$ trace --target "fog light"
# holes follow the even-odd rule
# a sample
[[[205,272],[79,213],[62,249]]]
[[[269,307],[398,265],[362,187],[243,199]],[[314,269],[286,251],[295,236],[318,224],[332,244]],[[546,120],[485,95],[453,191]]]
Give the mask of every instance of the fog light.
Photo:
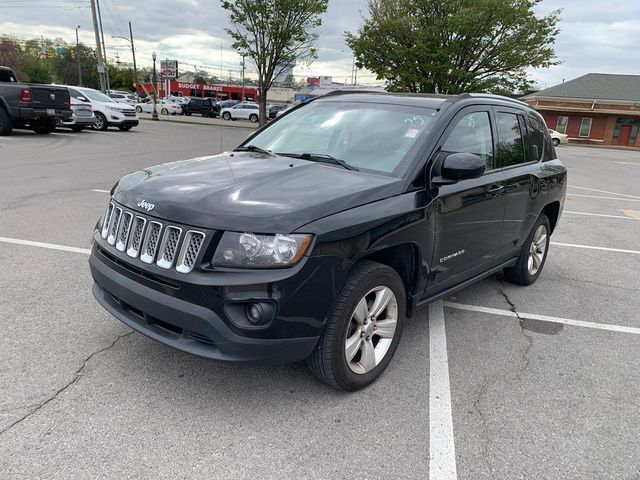
[[[248,308],[248,312],[249,320],[253,323],[260,323],[261,319],[262,319],[263,309],[260,305],[256,304],[251,304]]]

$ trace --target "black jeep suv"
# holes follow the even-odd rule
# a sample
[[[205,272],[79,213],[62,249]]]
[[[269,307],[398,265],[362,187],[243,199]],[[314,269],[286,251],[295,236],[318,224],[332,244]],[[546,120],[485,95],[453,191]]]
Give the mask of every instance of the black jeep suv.
[[[99,303],[122,322],[154,339],[187,352],[214,359],[276,364],[306,360],[311,371],[331,386],[349,391],[364,387],[378,377],[390,361],[397,347],[404,320],[419,308],[502,269],[507,279],[524,286],[535,282],[543,269],[551,235],[562,212],[568,172],[557,158],[542,116],[521,102],[497,96],[468,94],[454,97],[416,96],[398,94],[340,93],[319,98],[291,110],[257,132],[232,152],[152,167],[126,175],[113,187],[111,200],[94,233],[90,267],[95,283],[92,290]]]

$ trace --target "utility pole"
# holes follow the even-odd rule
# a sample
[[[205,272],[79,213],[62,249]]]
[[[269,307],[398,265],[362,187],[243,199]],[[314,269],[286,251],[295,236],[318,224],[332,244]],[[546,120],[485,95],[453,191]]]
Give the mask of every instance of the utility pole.
[[[104,94],[106,91],[105,68],[102,55],[102,49],[100,37],[100,32],[98,28],[98,23],[96,9],[96,0],[91,0],[91,4],[92,16],[94,26],[94,30],[96,41],[96,51],[98,64],[97,69],[99,75],[101,90]]]
[[[136,92],[136,97],[137,95],[138,88],[137,83],[137,70],[135,54],[134,42],[133,38],[131,22],[129,22],[130,37],[132,53],[133,58],[134,80],[134,85]]]
[[[81,27],[79,24],[76,28],[76,50],[75,54],[77,62],[78,74],[78,86],[82,86],[82,77],[80,59],[79,46],[79,42],[78,31]]]
[[[242,86],[241,101],[244,101],[245,99],[245,54],[242,54],[242,60],[241,64],[242,68]]]
[[[104,40],[104,36],[99,0],[95,0],[97,7],[97,12],[99,24],[103,51],[103,63],[105,67],[105,71],[106,91],[108,92],[110,89],[110,82],[107,61],[106,48]]]

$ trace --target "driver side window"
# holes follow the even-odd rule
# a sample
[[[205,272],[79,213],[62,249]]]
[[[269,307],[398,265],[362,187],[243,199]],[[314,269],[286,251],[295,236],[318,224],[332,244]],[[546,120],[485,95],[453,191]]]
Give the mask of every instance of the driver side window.
[[[442,157],[445,157],[453,153],[471,153],[479,156],[486,162],[486,170],[490,170],[494,168],[493,136],[492,135],[490,117],[488,112],[474,112],[465,115],[460,119],[441,148]]]

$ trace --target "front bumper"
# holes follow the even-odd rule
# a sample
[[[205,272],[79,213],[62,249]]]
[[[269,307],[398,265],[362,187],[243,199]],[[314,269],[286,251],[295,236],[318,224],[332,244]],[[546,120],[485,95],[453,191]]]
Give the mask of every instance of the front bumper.
[[[133,115],[126,115],[120,112],[110,111],[107,115],[107,122],[109,126],[129,126],[131,127],[139,125],[139,120],[137,114]]]
[[[154,273],[155,267],[142,272],[137,264],[125,265],[125,256],[96,243],[101,240],[98,234],[89,260],[91,272],[95,282],[92,291],[97,301],[114,316],[125,324],[157,341],[186,352],[211,359],[235,362],[252,362],[271,365],[291,363],[307,358],[315,347],[335,295],[331,271],[333,267],[320,260],[311,261],[311,272],[299,271],[286,279],[280,274],[271,274],[272,283],[268,272],[251,274],[239,285],[237,276],[223,286],[225,274],[180,274],[162,279]],[[272,302],[278,304],[276,317],[264,328],[247,329],[239,328],[229,317],[226,305],[252,300]],[[182,285],[176,281],[178,275],[184,278]]]

